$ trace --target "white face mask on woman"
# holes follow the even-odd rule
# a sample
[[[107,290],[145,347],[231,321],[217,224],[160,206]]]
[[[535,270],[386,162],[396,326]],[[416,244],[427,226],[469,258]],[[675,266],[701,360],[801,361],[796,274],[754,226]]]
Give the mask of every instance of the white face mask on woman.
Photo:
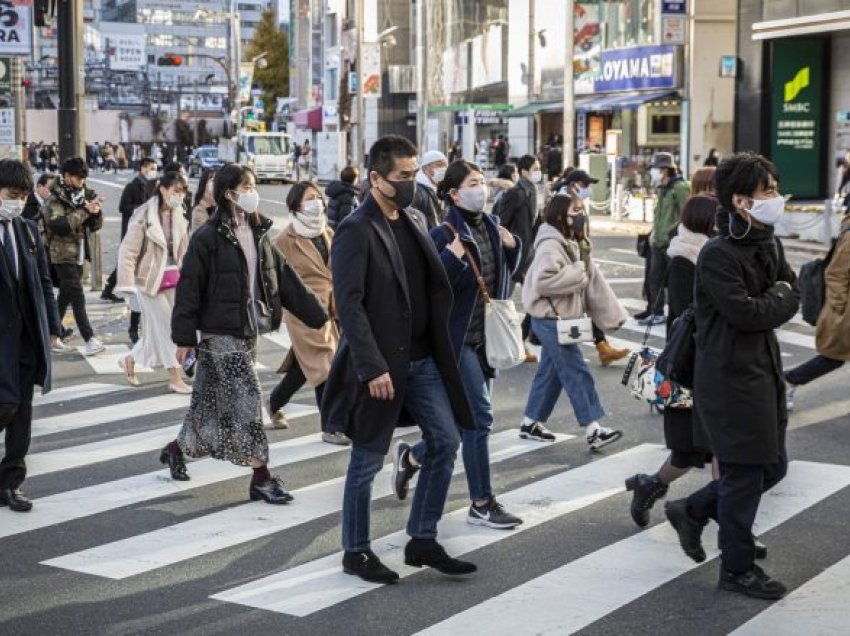
[[[487,200],[487,189],[484,185],[462,188],[456,191],[458,198],[457,205],[461,208],[470,212],[479,213],[484,211]]]
[[[255,190],[248,192],[241,192],[237,193],[236,205],[247,213],[252,213],[256,212],[259,206],[259,193]]]

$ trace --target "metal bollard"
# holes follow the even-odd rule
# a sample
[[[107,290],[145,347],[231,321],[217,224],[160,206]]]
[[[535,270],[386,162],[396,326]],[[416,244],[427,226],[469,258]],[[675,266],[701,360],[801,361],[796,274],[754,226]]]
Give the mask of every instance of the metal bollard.
[[[832,219],[834,211],[833,208],[833,199],[827,199],[824,201],[823,224],[821,230],[821,240],[825,245],[830,246],[832,239]]]
[[[102,254],[102,246],[100,232],[95,232],[89,235],[90,244],[91,266],[90,270],[91,276],[91,291],[102,291],[103,287],[103,272],[102,267],[103,263]]]

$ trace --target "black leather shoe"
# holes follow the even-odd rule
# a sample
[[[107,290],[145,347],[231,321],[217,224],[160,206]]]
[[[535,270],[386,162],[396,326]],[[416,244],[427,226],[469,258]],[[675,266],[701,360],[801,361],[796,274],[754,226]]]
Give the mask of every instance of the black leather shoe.
[[[169,466],[172,479],[179,481],[189,481],[190,477],[188,474],[186,465],[182,453],[180,454],[171,452],[168,447],[162,449],[159,459],[161,463]]]
[[[294,497],[283,489],[283,482],[279,477],[275,476],[260,484],[252,482],[249,489],[249,496],[252,501],[264,500],[267,504],[286,504],[292,501]]]
[[[103,292],[100,297],[102,301],[103,300],[112,303],[120,303],[124,302],[123,299],[117,296],[111,292]]]
[[[649,512],[656,501],[667,494],[668,488],[657,475],[637,474],[627,479],[625,483],[627,490],[634,493],[630,509],[630,513],[635,523],[642,528],[646,527],[649,523],[650,517]]]
[[[706,554],[701,542],[701,534],[707,522],[694,519],[687,510],[687,499],[683,499],[672,502],[668,502],[665,506],[665,513],[670,523],[677,532],[680,544],[684,552],[697,563],[703,563],[706,559]]]
[[[471,574],[477,572],[477,565],[462,561],[449,556],[441,545],[435,539],[420,539],[412,538],[405,547],[405,563],[410,566],[415,567],[429,566],[446,575],[458,576]]]
[[[135,345],[138,342],[139,338],[139,334],[138,330],[134,330],[130,329],[132,330],[128,330],[128,335],[131,342],[131,344]]]
[[[399,500],[405,500],[409,492],[409,483],[420,467],[411,465],[410,458],[411,446],[403,441],[399,441],[393,450],[393,455],[392,490]]]
[[[20,488],[7,488],[0,491],[0,505],[7,506],[13,511],[18,512],[27,512],[31,510],[33,506],[32,502],[24,495]]]
[[[368,582],[384,584],[389,584],[396,583],[399,579],[398,573],[386,567],[370,549],[362,552],[345,551],[343,558],[343,571],[348,574],[355,575]]]
[[[737,592],[754,598],[766,600],[776,600],[782,598],[787,592],[785,585],[769,576],[758,566],[754,564],[750,570],[740,574],[733,573],[721,568],[718,587],[723,590]]]

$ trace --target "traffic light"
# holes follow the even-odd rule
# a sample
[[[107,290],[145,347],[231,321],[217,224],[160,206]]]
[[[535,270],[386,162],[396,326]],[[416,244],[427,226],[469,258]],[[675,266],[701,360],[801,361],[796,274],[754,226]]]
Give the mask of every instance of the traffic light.
[[[176,67],[181,66],[183,62],[183,58],[179,56],[172,54],[165,54],[167,55],[157,58],[157,66],[163,66]]]
[[[57,0],[34,0],[33,6],[34,12],[34,25],[37,27],[47,27],[51,26],[56,14],[56,8]]]

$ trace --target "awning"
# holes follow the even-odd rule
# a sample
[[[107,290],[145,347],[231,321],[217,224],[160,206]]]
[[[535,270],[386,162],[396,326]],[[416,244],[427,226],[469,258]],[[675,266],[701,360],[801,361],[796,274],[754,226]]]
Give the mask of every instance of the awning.
[[[633,110],[645,103],[656,101],[678,95],[676,91],[667,91],[616,93],[596,96],[582,100],[575,100],[575,110],[581,112],[601,112],[619,110]]]
[[[752,39],[756,41],[815,34],[850,30],[850,11],[841,11],[803,16],[754,23],[752,27]]]
[[[563,108],[563,100],[550,100],[548,101],[541,101],[531,102],[523,106],[513,109],[507,113],[507,117],[516,117],[531,116],[540,113],[562,112]]]
[[[309,129],[313,131],[320,132],[323,126],[322,111],[322,107],[317,107],[315,108],[298,111],[293,114],[293,121],[296,126]]]

